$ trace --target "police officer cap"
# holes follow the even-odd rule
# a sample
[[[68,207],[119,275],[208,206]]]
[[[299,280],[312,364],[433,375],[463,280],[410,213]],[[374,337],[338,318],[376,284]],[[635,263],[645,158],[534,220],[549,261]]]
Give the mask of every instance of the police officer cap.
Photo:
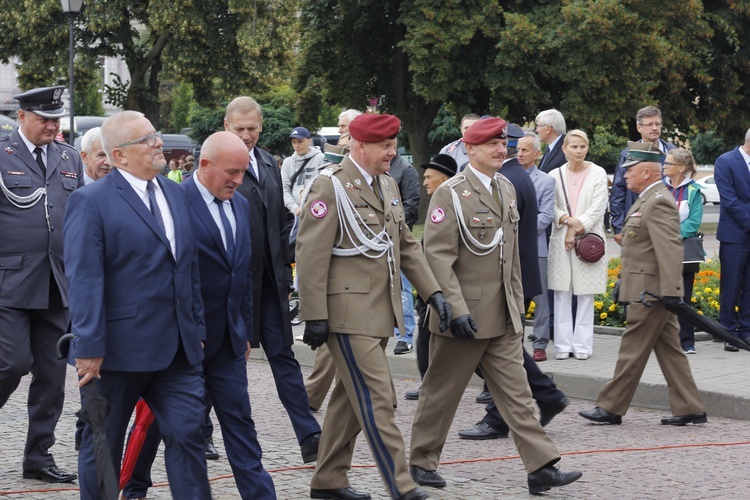
[[[650,142],[628,142],[628,151],[626,159],[621,168],[628,168],[642,162],[652,162],[663,163],[665,156],[658,148],[656,145]]]
[[[507,125],[508,147],[517,147],[518,139],[524,137],[524,132],[522,128],[515,124],[511,123]]]
[[[454,158],[446,154],[438,154],[428,163],[420,165],[422,169],[434,169],[452,178],[456,174],[457,168],[457,164]]]
[[[463,137],[462,141],[467,144],[474,144],[472,145],[482,144],[494,138],[505,139],[508,137],[508,129],[506,121],[500,118],[494,117],[489,117],[475,122],[468,128]]]
[[[399,133],[401,124],[399,119],[393,115],[385,114],[380,114],[366,113],[357,116],[349,123],[349,132],[354,140],[365,142],[378,142],[395,138]]]
[[[32,89],[20,94],[13,96],[13,98],[18,100],[20,109],[32,112],[44,118],[59,118],[65,116],[66,112],[63,107],[62,95],[65,88],[64,86],[56,86],[54,87],[45,87]]]

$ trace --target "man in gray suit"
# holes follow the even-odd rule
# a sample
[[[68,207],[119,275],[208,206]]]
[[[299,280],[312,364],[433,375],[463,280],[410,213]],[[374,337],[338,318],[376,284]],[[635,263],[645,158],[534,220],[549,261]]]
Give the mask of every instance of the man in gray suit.
[[[29,426],[23,461],[23,477],[54,483],[69,482],[76,479],[77,475],[59,469],[48,449],[55,443],[54,430],[61,413],[64,399],[65,361],[56,359],[56,343],[66,330],[69,319],[67,296],[68,286],[63,267],[62,223],[67,199],[74,190],[84,185],[82,161],[76,150],[64,143],[54,140],[60,129],[60,117],[66,115],[61,98],[64,86],[33,89],[15,96],[20,106],[18,113],[20,126],[8,136],[0,137],[0,146],[6,153],[0,163],[0,310],[0,409],[17,388],[22,377],[30,372],[34,375],[29,388],[28,402]]]

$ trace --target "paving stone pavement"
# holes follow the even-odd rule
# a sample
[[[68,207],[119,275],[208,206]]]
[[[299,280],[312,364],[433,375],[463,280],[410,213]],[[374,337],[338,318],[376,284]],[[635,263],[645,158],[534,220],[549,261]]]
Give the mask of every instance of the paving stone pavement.
[[[577,483],[546,493],[547,498],[690,499],[741,498],[750,486],[750,477],[743,473],[750,455],[750,433],[744,420],[717,415],[716,409],[750,418],[747,409],[750,394],[748,353],[725,353],[717,343],[699,342],[697,355],[689,357],[697,382],[708,404],[709,424],[677,428],[659,425],[660,418],[667,415],[664,382],[653,359],[649,364],[635,403],[652,407],[632,407],[619,426],[601,426],[589,423],[576,415],[578,410],[590,408],[601,384],[612,375],[619,337],[596,335],[593,356],[588,360],[547,361],[539,365],[554,377],[560,387],[572,397],[571,405],[546,428],[563,455],[560,465],[565,470],[580,469],[585,475]],[[480,388],[476,380],[467,389],[445,446],[439,471],[449,483],[444,490],[427,489],[435,500],[527,498],[526,474],[511,439],[469,441],[457,439],[458,430],[470,427],[483,416],[484,406],[473,401]],[[272,474],[279,499],[308,499],[311,468],[303,466],[290,423],[277,397],[270,369],[258,350],[248,364],[253,414],[264,453],[264,465]],[[78,499],[75,484],[56,487],[21,477],[21,461],[26,429],[26,395],[30,378],[26,377],[0,414],[0,426],[6,433],[0,441],[0,499]],[[65,407],[57,429],[57,443],[51,450],[62,470],[76,470],[77,454],[73,448],[75,415],[79,405],[73,369],[68,369]],[[388,352],[399,402],[396,419],[408,445],[416,402],[403,400],[403,393],[419,386],[413,353],[393,357],[391,344]],[[371,492],[375,499],[388,499],[364,439],[359,439],[355,450],[354,467],[349,476],[352,487]],[[238,499],[218,427],[214,438],[222,458],[207,463],[214,499]],[[309,372],[313,357],[307,346],[294,345],[305,375]],[[167,481],[161,451],[154,468],[154,481]],[[149,491],[149,499],[171,499],[168,487],[158,486]],[[322,423],[326,407],[315,415]]]

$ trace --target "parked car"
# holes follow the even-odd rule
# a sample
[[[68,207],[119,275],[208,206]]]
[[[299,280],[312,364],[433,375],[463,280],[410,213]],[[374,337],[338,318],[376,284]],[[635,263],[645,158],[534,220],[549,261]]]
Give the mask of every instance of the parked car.
[[[180,134],[162,134],[163,146],[163,153],[167,162],[173,159],[177,160],[182,156],[194,155],[194,147],[191,138],[186,135]],[[196,161],[199,159],[196,156]]]
[[[83,136],[87,131],[93,128],[101,126],[107,117],[93,116],[75,116],[75,141],[74,145],[80,152],[80,143]],[[68,138],[70,133],[70,119],[69,115],[64,117],[60,118],[60,131],[63,135],[65,141],[68,142]]]
[[[694,182],[701,186],[701,195],[703,204],[710,203],[717,205],[720,203],[720,195],[715,180],[714,175],[709,175]]]
[[[325,138],[328,144],[337,145],[340,135],[338,131],[338,127],[323,127],[315,133]]]

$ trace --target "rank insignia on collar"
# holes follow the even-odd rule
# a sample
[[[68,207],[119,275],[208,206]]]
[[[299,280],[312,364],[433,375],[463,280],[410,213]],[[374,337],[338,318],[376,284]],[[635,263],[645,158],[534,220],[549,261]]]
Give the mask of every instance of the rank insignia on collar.
[[[362,182],[360,178],[358,178],[354,180],[354,184],[359,187],[360,185],[361,187],[361,182]]]
[[[468,199],[471,197],[471,194],[469,190],[464,190],[461,195]]]
[[[14,154],[14,152],[13,148],[9,147],[6,147],[5,150],[6,153],[9,154]]]
[[[74,172],[70,172],[62,171],[59,173],[63,176],[70,178],[77,179],[77,174]]]
[[[68,160],[69,158],[67,154],[67,152],[63,151],[61,155],[61,158],[64,160]]]
[[[391,205],[393,206],[397,206],[399,201],[399,198],[397,197],[393,197],[391,200]]]
[[[351,191],[355,188],[354,187],[351,182],[347,182],[345,186],[347,190]]]

